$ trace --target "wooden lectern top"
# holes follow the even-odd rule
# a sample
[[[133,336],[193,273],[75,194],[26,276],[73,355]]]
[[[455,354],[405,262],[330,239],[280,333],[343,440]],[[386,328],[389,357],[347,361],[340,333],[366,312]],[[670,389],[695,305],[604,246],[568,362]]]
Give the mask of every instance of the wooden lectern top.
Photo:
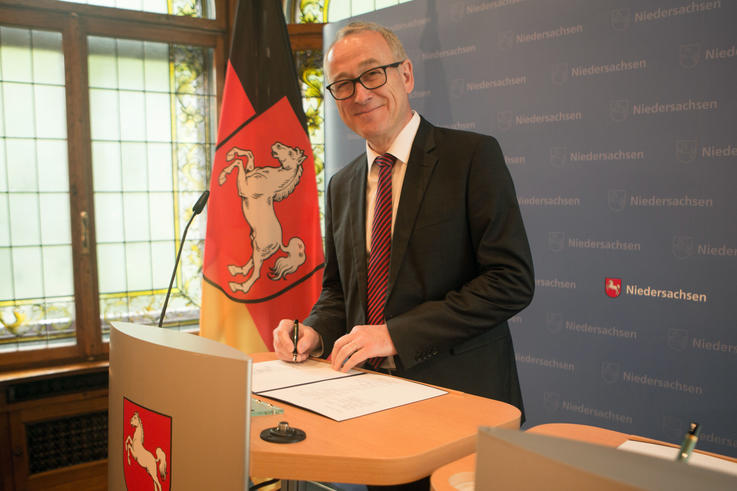
[[[252,417],[251,422],[251,475],[260,478],[271,477],[295,480],[309,480],[383,485],[410,482],[429,475],[439,467],[475,451],[476,437],[479,425],[519,429],[521,413],[517,408],[505,403],[444,388],[449,394],[349,420],[338,422],[282,402],[262,398],[284,409],[284,414]],[[276,426],[281,421],[287,421],[290,425],[306,432],[307,438],[303,442],[288,444],[277,444],[264,441],[259,437],[262,430]],[[276,359],[272,352],[251,355],[255,363]]]

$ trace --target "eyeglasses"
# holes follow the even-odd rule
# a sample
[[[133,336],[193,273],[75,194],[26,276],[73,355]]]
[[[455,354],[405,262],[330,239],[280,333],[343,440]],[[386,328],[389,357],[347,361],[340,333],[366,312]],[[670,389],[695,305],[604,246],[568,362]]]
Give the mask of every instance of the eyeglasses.
[[[372,68],[362,73],[358,77],[351,79],[344,79],[333,82],[326,87],[335,100],[344,100],[354,96],[356,82],[358,82],[364,87],[369,90],[374,90],[386,84],[387,80],[386,68],[395,68],[402,64],[405,60]]]

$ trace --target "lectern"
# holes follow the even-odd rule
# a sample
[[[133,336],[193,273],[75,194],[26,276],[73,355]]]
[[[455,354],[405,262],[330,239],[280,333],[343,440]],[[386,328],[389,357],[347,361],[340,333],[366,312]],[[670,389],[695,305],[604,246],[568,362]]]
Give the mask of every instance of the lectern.
[[[108,490],[149,489],[156,491],[217,489],[222,490],[247,490],[248,476],[251,358],[236,349],[195,335],[148,326],[116,322],[111,329],[110,345],[108,437]]]

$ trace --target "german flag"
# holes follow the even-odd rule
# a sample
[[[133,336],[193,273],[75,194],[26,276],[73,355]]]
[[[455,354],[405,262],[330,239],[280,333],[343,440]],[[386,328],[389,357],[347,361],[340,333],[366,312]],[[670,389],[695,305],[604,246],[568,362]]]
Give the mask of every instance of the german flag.
[[[200,334],[250,353],[273,350],[272,331],[282,318],[303,319],[319,296],[324,263],[313,157],[285,20],[278,0],[245,0],[238,3],[226,76],[210,190],[205,248]]]

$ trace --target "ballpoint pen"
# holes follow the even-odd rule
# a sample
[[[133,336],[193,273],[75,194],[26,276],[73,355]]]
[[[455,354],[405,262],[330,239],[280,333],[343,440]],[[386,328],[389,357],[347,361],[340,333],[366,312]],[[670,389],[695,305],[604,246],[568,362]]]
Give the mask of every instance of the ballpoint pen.
[[[690,459],[691,454],[697,443],[700,430],[700,425],[695,422],[690,422],[689,429],[684,438],[676,458],[677,461],[686,462]]]
[[[298,341],[299,337],[299,321],[295,319],[294,321],[293,328],[293,342],[294,346],[293,351],[293,362],[296,362],[298,353],[297,346]]]

